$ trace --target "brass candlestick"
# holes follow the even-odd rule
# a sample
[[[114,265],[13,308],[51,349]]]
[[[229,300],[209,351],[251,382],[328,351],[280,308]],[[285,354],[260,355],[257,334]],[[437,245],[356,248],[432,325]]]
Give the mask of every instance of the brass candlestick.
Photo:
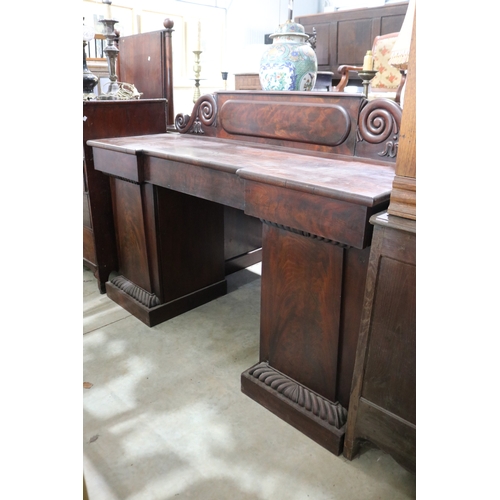
[[[116,66],[119,50],[116,43],[117,36],[114,29],[114,25],[119,21],[111,19],[103,19],[99,21],[105,25],[105,34],[107,42],[106,48],[104,49],[108,62],[110,84],[107,93],[98,97],[98,99],[109,100],[115,100],[119,99],[118,94],[119,90],[119,86],[117,82]]]
[[[193,68],[195,75],[195,89],[193,99],[193,103],[196,103],[198,99],[199,99],[201,94],[200,91],[200,77],[201,71],[200,58],[200,54],[203,52],[199,50],[192,51],[195,55],[195,63],[193,67]]]
[[[371,81],[373,79],[377,72],[376,70],[362,70],[358,72],[358,74],[362,80],[362,85],[363,83],[365,97],[368,99],[368,88]]]

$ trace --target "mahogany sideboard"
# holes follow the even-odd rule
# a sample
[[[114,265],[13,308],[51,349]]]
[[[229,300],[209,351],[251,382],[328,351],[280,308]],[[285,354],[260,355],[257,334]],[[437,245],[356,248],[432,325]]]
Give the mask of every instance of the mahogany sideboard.
[[[335,454],[342,451],[372,233],[369,217],[387,208],[394,174],[401,110],[393,101],[379,99],[368,102],[361,95],[319,92],[260,92],[228,91],[200,97],[191,114],[176,116],[177,135],[169,133],[88,141],[93,150],[95,168],[111,179],[119,258],[119,273],[105,285],[109,297],[151,326],[226,293],[224,269],[224,207],[230,207],[258,220],[262,228],[262,252],[260,354],[256,364],[240,376],[243,392]]]
[[[83,264],[94,272],[100,292],[105,293],[105,284],[111,272],[117,269],[117,255],[115,239],[110,185],[108,177],[95,169],[92,149],[86,144],[87,140],[105,137],[118,137],[132,134],[136,135],[160,133],[167,131],[166,108],[166,99],[144,100],[96,101],[83,101]]]

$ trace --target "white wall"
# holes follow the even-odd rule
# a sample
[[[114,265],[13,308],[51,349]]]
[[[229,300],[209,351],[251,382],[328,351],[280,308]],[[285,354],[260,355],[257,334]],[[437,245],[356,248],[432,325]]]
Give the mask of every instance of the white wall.
[[[173,46],[174,68],[174,112],[190,114],[193,106],[194,82],[194,56],[192,52],[195,48],[197,35],[197,24],[199,20],[202,26],[201,45],[202,52],[201,59],[201,94],[209,93],[223,88],[222,71],[229,72],[227,89],[234,89],[234,73],[258,72],[260,59],[265,50],[264,35],[274,32],[288,17],[288,0],[191,0],[187,1],[169,0],[113,0],[111,7],[111,16],[120,22],[115,26],[120,30],[121,36],[162,29],[164,18],[169,17],[174,20]],[[107,7],[99,0],[83,0],[83,15],[88,23],[93,23],[100,16],[107,16]],[[294,15],[314,14],[321,11],[325,0],[294,0]],[[96,22],[96,26],[101,28],[101,23]],[[207,5],[196,5],[196,1]]]

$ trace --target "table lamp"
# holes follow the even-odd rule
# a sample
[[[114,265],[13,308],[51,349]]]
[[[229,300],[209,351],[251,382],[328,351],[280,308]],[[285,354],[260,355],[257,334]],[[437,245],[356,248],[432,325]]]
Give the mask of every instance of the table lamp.
[[[388,63],[402,71],[406,71],[408,68],[408,64],[412,34],[413,22],[416,10],[416,0],[410,0],[402,26],[397,39],[391,52],[391,56]],[[400,101],[403,107],[404,93],[404,86],[403,88]]]

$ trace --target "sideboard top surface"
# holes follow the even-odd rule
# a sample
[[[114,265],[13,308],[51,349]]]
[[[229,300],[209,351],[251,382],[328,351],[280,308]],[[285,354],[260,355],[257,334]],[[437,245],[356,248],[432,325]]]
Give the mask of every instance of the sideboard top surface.
[[[301,154],[269,147],[264,147],[233,140],[165,133],[161,134],[94,140],[88,142],[88,146],[129,154],[139,154],[235,174],[243,179],[256,181],[367,206],[372,206],[389,199],[395,170],[392,165],[374,163],[356,158],[352,159],[325,158]]]

